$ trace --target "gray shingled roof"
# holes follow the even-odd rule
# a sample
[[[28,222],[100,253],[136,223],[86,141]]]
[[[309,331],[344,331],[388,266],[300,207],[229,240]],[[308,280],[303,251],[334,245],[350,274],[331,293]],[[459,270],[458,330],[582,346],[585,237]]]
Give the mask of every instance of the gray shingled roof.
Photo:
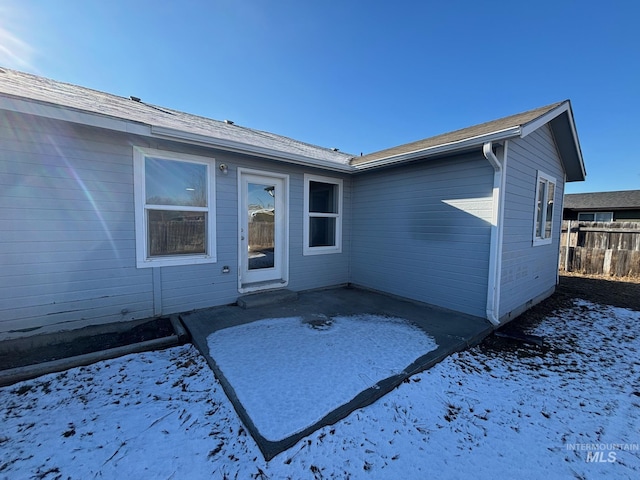
[[[640,209],[640,190],[629,190],[625,191],[597,192],[590,193],[568,194],[564,195],[564,208],[571,210],[605,210]]]
[[[202,136],[223,141],[236,143],[304,157],[313,160],[344,165],[348,165],[352,155],[302,142],[286,137],[237,125],[230,125],[224,122],[198,116],[86,88],[0,67],[0,93],[10,96],[55,106],[60,106],[76,110],[143,124],[155,127],[160,127]]]
[[[453,143],[505,130],[511,128],[525,125],[539,118],[565,102],[558,102],[553,104],[488,122],[435,136],[398,146],[365,155],[354,159],[351,163],[355,165],[375,161],[429,148]]]
[[[346,171],[379,167],[389,161],[395,163],[423,158],[481,145],[488,141],[499,141],[525,134],[524,129],[532,131],[539,127],[539,122],[548,122],[552,128],[567,175],[567,181],[584,180],[585,171],[569,101],[561,102],[478,125],[358,157],[330,149],[309,144],[271,133],[252,129],[145,103],[136,99],[122,97],[21,72],[0,68],[0,100],[9,109],[16,108],[11,102],[22,102],[29,107],[25,112],[91,124],[99,118],[101,127],[106,118],[115,123],[126,122],[128,132],[131,125],[144,131],[136,133],[210,145],[219,148],[288,161]],[[72,120],[65,115],[59,116],[58,112],[72,115]],[[110,124],[107,128],[122,128]],[[78,115],[91,115],[80,119]]]

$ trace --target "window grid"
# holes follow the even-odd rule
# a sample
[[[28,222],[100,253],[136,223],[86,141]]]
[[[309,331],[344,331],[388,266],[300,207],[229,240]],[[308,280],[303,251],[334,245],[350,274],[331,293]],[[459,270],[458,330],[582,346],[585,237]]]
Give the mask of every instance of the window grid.
[[[342,249],[342,240],[341,236],[342,224],[342,180],[338,179],[311,175],[304,175],[304,211],[305,215],[303,241],[304,241],[303,250],[304,255],[340,253]]]
[[[534,226],[533,245],[538,245],[551,244],[553,237],[553,219],[555,198],[556,182],[555,178],[539,171],[537,175],[535,209]]]
[[[138,268],[215,262],[214,231],[215,219],[212,214],[215,210],[213,206],[213,195],[215,163],[213,159],[178,153],[142,148],[134,148],[134,170],[136,237],[136,261]]]

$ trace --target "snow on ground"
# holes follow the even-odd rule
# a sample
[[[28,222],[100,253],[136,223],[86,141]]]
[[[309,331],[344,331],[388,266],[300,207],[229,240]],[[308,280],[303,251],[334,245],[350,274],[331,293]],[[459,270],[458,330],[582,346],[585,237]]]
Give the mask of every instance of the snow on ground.
[[[356,411],[336,424],[319,430],[267,463],[243,427],[203,359],[191,345],[133,355],[49,375],[0,389],[0,478],[20,479],[89,478],[148,478],[181,479],[218,478],[260,479],[351,478],[548,478],[640,478],[640,313],[578,301],[574,307],[547,319],[529,333],[544,335],[550,344],[545,350],[500,348],[490,342],[452,356],[430,370],[415,376],[373,405]]]
[[[402,319],[370,315],[348,317],[318,318],[308,320],[298,317],[266,319],[217,331],[208,337],[208,345],[212,356],[233,388],[237,396],[260,433],[269,440],[276,441],[286,438],[316,423],[332,411],[351,400],[358,394],[382,380],[398,374],[421,356],[437,348],[437,344],[428,334]]]

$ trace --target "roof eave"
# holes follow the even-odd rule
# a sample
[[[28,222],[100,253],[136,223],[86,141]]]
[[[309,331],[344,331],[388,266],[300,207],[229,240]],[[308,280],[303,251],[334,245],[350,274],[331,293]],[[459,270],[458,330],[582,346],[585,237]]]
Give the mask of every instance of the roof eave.
[[[466,150],[483,145],[488,142],[498,142],[521,136],[521,130],[519,126],[509,128],[454,142],[447,143],[396,155],[355,165],[352,166],[356,171],[360,171],[408,162],[427,157],[439,156]]]
[[[580,206],[578,207],[574,206],[572,207],[565,207],[565,209],[572,211],[614,211],[612,210],[618,211],[622,211],[639,210],[640,206],[623,206],[625,207],[617,206]]]
[[[168,139],[185,143],[196,144],[233,152],[254,155],[275,160],[326,169],[349,172],[354,169],[349,165],[275,150],[221,139],[148,124],[97,113],[89,112],[71,107],[59,105],[31,99],[27,99],[3,93],[0,97],[0,110],[4,110],[58,120],[130,134]]]
[[[0,97],[0,110],[4,110],[13,112],[69,122],[121,132],[148,136],[150,133],[150,126],[142,123],[111,116],[84,111],[70,107],[53,104],[37,100],[28,99],[12,96],[8,94],[2,94]]]
[[[351,172],[354,168],[349,165],[310,157],[257,146],[184,131],[171,128],[151,125],[151,134],[153,137],[166,139],[216,148],[222,150],[236,153],[249,154],[280,161],[319,168],[328,169],[346,172]]]
[[[571,106],[570,101],[566,100],[556,107],[527,123],[522,125],[522,132],[521,136],[524,137],[548,123],[554,132],[554,137],[557,143],[568,136],[558,134],[558,119],[562,114],[566,114],[568,130],[568,134],[572,143],[571,148],[566,148],[562,145],[558,145],[567,175],[567,182],[580,181],[584,181],[586,177],[586,171]],[[568,161],[574,163],[573,167],[567,164]]]

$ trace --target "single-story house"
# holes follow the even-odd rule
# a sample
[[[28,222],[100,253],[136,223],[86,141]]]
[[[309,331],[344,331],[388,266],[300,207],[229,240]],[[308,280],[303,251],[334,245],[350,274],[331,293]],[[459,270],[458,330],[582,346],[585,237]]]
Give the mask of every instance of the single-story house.
[[[611,222],[615,221],[636,222],[640,222],[640,190],[628,190],[626,191],[619,191],[584,193],[574,194],[566,194],[564,200],[563,219],[593,222]]]
[[[0,69],[0,261],[0,339],[156,316],[233,303],[239,295],[273,289],[303,290],[350,284],[485,318],[499,326],[555,291],[564,181],[583,181],[585,169],[569,100],[359,157],[224,121],[217,121],[149,104],[136,97],[125,98],[8,69]]]

